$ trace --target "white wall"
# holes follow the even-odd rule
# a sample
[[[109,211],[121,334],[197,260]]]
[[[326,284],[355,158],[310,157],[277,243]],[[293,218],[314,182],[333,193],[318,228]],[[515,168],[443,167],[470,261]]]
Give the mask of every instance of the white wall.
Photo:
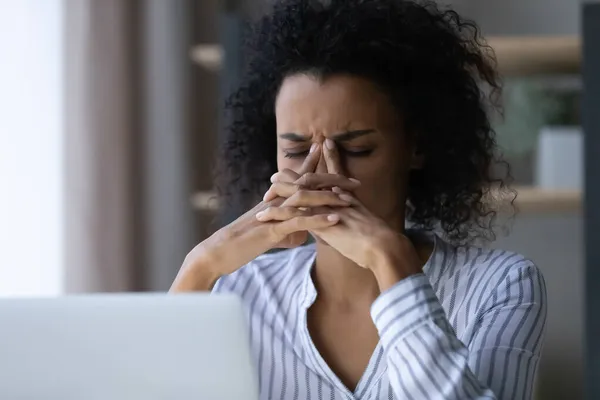
[[[2,54],[0,65],[0,289],[0,296],[17,295],[51,295],[59,293],[62,287],[62,127],[62,0],[0,0],[0,47]]]
[[[546,342],[538,376],[539,380],[539,398],[544,400],[563,399],[575,400],[583,398],[583,370],[584,284],[583,219],[578,212],[568,214],[521,214],[517,216],[513,229],[508,237],[500,238],[494,243],[494,247],[508,249],[521,253],[534,260],[543,272],[547,284],[548,302],[548,313]]]
[[[544,35],[575,34],[579,32],[580,26],[580,8],[582,0],[467,0],[466,9],[470,17],[478,22],[487,35]]]

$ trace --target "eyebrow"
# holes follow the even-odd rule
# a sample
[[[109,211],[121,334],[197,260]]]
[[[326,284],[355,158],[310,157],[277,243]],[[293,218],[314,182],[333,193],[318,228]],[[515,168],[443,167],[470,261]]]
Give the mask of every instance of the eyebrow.
[[[356,130],[339,133],[332,136],[332,139],[339,142],[350,141],[356,138],[370,134],[376,131],[373,129],[367,129],[365,130]],[[284,133],[279,135],[280,139],[285,139],[294,142],[305,142],[310,139],[305,136],[301,135],[297,133]]]

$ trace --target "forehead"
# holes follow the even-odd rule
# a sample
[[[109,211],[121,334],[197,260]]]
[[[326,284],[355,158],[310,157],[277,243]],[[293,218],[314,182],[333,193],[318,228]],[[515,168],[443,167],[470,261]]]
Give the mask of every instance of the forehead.
[[[382,128],[396,123],[398,118],[397,111],[393,106],[389,98],[377,85],[366,79],[348,75],[336,75],[321,79],[314,76],[303,74],[298,74],[286,78],[282,84],[275,105],[275,111],[277,119],[278,130],[323,129],[336,129],[341,130],[368,124],[370,128]]]

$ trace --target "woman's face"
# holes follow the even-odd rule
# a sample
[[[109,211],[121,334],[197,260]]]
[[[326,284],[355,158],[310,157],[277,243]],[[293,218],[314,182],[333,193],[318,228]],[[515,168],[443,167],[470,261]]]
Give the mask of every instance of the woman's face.
[[[360,180],[362,185],[355,193],[357,197],[370,211],[399,228],[403,227],[407,184],[409,171],[415,160],[408,136],[403,132],[401,119],[391,101],[376,85],[365,79],[346,75],[331,76],[323,80],[305,74],[296,74],[285,79],[278,95],[275,108],[277,124],[278,169],[298,170],[313,143],[324,145],[325,139],[333,139],[337,146],[343,170],[347,176]],[[316,172],[326,172],[325,161],[321,159]]]

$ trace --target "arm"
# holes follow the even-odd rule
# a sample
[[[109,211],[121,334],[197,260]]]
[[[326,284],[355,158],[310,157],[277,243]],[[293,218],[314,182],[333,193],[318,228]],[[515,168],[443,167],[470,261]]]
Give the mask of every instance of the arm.
[[[387,355],[388,371],[392,387],[398,397],[416,399],[503,399],[518,400],[531,398],[533,382],[540,353],[546,313],[545,304],[545,288],[542,276],[533,264],[522,262],[512,267],[506,279],[498,284],[486,303],[481,308],[472,339],[465,345],[456,336],[426,276],[422,274],[416,274],[402,280],[380,295],[373,305],[371,312]]]
[[[340,175],[320,174],[313,173],[320,159],[320,148],[313,146],[314,150],[305,160],[298,173],[290,170],[284,170],[273,176],[273,184],[265,195],[263,201],[230,224],[224,227],[196,246],[187,256],[171,288],[170,293],[197,291],[211,291],[221,276],[230,274],[268,250],[275,248],[292,248],[302,245],[307,239],[308,231],[330,227],[339,222],[339,216],[333,211],[329,214],[312,213],[311,207],[336,207],[337,209],[350,206],[349,202],[329,190],[325,191],[320,189],[335,187],[346,189],[355,189],[360,183]]]

